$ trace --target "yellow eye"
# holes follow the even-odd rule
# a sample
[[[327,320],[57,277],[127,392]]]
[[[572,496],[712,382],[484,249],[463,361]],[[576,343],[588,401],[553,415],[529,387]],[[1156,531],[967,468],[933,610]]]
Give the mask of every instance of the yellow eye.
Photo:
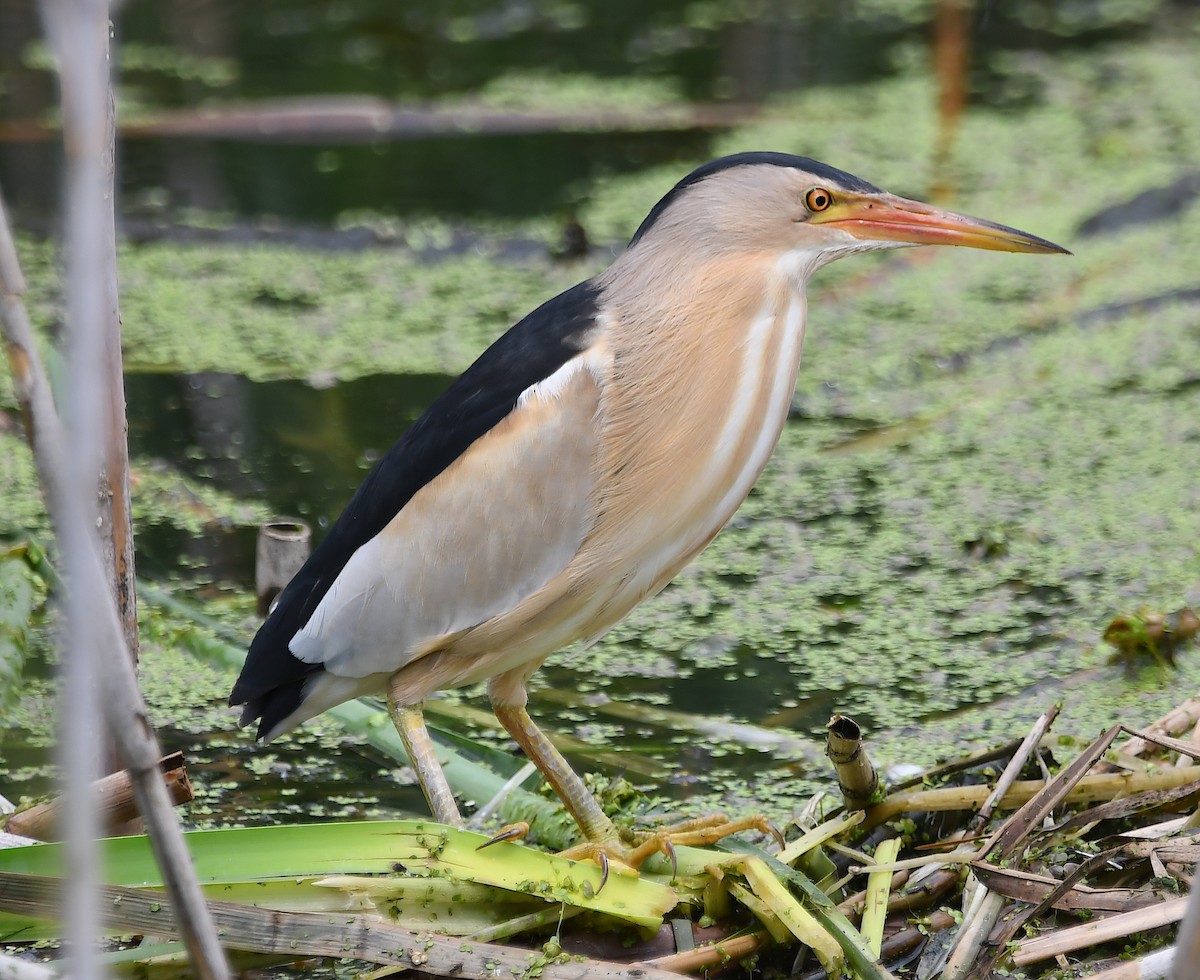
[[[827,190],[819,187],[811,190],[805,195],[805,205],[810,211],[814,213],[823,211],[829,208],[833,202],[832,194]]]

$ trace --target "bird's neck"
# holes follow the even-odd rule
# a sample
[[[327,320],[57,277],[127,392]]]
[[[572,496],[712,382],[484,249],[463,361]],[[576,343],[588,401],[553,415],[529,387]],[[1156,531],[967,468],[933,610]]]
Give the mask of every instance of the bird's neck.
[[[705,534],[714,533],[736,508],[762,470],[786,421],[801,353],[806,311],[804,291],[770,260],[746,259],[711,265],[688,281],[673,286],[674,303],[644,302],[638,307],[615,304],[611,311],[609,342],[614,356],[610,383],[605,390],[606,438],[612,467],[648,474],[646,491],[673,503],[682,519],[692,499],[706,513],[694,523]]]

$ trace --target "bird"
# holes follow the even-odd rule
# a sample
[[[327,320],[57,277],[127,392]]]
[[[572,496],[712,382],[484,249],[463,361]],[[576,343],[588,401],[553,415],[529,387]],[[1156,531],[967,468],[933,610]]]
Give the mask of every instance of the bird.
[[[580,827],[585,857],[636,866],[650,851],[623,839],[582,781],[528,714],[526,684],[543,661],[562,649],[586,663],[587,649],[639,604],[661,590],[721,531],[750,491],[779,440],[792,401],[806,325],[806,285],[818,268],[847,255],[914,245],[952,245],[1012,252],[1071,254],[1057,244],[1016,229],[895,196],[854,175],[806,157],[758,150],[707,162],[678,181],[649,212],[624,250],[606,270],[546,301],[501,335],[381,457],[257,632],[229,699],[268,741],[349,698],[383,693],[436,821],[462,827],[462,820],[424,724],[422,702],[436,691],[483,682],[497,719],[544,777]]]

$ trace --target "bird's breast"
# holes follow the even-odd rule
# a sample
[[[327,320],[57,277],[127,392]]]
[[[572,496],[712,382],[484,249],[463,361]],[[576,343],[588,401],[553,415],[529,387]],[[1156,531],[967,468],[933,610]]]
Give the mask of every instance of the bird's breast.
[[[754,269],[719,278],[698,290],[682,315],[661,326],[657,337],[643,329],[636,335],[615,327],[613,372],[605,391],[603,446],[597,492],[597,521],[590,541],[592,565],[600,568],[595,586],[619,584],[606,606],[608,614],[622,616],[642,598],[659,590],[714,537],[735,512],[760,475],[782,432],[794,389],[805,325],[805,296],[789,280]]]

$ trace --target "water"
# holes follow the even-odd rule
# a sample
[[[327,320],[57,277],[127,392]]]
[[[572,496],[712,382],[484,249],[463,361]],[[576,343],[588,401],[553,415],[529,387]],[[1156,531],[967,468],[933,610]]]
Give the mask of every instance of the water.
[[[319,389],[297,380],[255,382],[233,374],[176,375],[170,374],[131,374],[125,379],[131,456],[168,460],[185,474],[243,499],[262,501],[276,514],[299,517],[313,526],[316,537],[336,518],[369,469],[451,380],[441,376],[371,376]],[[253,569],[244,565],[237,571],[240,580],[253,580]]]

